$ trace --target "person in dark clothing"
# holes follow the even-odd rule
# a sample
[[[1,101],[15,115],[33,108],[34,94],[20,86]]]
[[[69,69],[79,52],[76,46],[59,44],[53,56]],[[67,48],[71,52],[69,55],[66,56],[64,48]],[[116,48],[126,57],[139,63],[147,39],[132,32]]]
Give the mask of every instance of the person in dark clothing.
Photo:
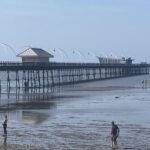
[[[112,125],[111,136],[112,144],[112,148],[117,148],[117,139],[119,135],[119,133],[120,131],[118,126],[114,123],[114,122],[113,120]]]
[[[4,135],[5,136],[7,136],[7,124],[8,118],[7,120],[7,115],[5,115],[3,122]]]

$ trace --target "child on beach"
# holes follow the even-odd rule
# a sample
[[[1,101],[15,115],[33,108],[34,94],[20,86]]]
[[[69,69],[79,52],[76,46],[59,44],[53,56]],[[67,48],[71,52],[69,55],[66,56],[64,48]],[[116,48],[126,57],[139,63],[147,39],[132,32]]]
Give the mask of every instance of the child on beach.
[[[5,115],[4,118],[2,125],[3,125],[4,132],[4,136],[7,136],[7,121],[8,123],[7,115]]]

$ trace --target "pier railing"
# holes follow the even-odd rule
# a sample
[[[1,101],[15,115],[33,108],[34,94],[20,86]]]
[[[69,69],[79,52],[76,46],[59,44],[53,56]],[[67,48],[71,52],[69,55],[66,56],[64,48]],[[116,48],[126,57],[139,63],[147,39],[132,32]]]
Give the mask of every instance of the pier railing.
[[[13,66],[17,67],[22,66],[22,67],[25,66],[38,66],[42,67],[41,66],[45,67],[54,66],[58,67],[58,66],[62,67],[63,66],[81,66],[85,67],[86,66],[90,67],[97,66],[105,67],[106,65],[106,67],[111,66],[109,67],[113,66],[111,67],[116,66],[122,66],[135,67],[150,66],[150,64],[112,64],[106,63],[108,64],[92,63],[72,63],[56,62],[43,63],[35,62],[26,62],[24,63],[20,62],[16,62],[12,61],[14,62],[8,61],[1,61],[0,63],[0,67],[10,66],[14,67]]]

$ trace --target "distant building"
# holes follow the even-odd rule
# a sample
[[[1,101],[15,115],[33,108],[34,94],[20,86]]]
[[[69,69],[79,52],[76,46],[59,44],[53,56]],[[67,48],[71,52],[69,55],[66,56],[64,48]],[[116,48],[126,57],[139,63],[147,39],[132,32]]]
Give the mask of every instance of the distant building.
[[[28,62],[45,62],[43,63],[49,62],[49,59],[54,57],[54,56],[42,49],[38,48],[29,48],[25,50],[24,51],[17,55],[17,57],[21,57],[22,59],[22,61],[23,63]]]
[[[128,58],[124,61],[126,61],[126,64],[131,65],[133,60],[133,58],[132,60],[130,56],[129,58]]]
[[[130,59],[132,58],[130,57],[126,59],[125,57],[120,58],[116,58],[102,57],[97,57],[99,60],[100,64],[126,64],[131,65],[133,60],[134,59]]]
[[[102,57],[97,57],[99,60],[100,64],[123,64],[126,62],[122,59],[118,58],[114,58]]]

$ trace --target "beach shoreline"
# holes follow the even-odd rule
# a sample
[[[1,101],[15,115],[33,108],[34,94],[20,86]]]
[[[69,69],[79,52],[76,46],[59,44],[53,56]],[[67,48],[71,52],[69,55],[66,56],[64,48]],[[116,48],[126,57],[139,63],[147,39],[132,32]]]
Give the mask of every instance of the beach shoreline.
[[[149,140],[150,136],[149,115],[149,104],[150,88],[148,87],[144,89],[141,86],[141,78],[137,77],[111,80],[107,81],[90,83],[67,87],[64,87],[62,91],[58,94],[56,98],[38,102],[32,101],[22,107],[22,104],[17,105],[16,109],[8,109],[1,111],[1,120],[5,113],[8,113],[8,135],[6,139],[2,135],[0,138],[0,149],[4,150],[8,149],[10,150],[19,149],[23,150],[27,149],[32,150],[50,150],[48,149],[57,150],[80,150],[84,149],[86,150],[90,149],[97,150],[107,150],[111,149],[111,140],[110,136],[111,126],[111,121],[115,121],[118,125],[120,129],[120,135],[118,139],[118,150],[129,149],[135,149],[148,150],[150,147]],[[142,76],[142,80],[144,78],[149,78],[149,76]],[[1,135],[3,134],[3,130],[1,126]]]

